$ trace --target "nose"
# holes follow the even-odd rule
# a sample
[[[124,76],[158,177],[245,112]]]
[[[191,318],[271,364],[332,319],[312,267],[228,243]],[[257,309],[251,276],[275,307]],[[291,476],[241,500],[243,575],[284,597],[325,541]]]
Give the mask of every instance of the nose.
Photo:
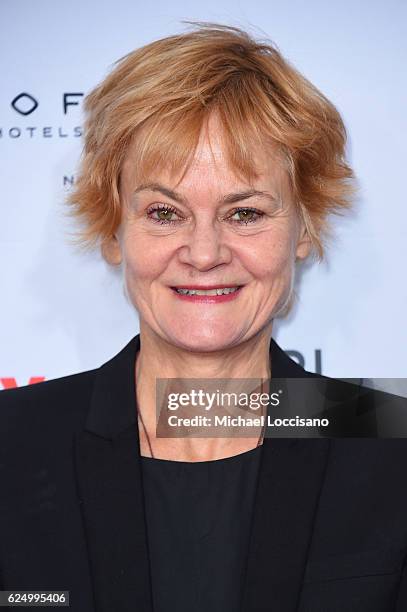
[[[193,228],[189,228],[188,232],[183,236],[183,243],[178,252],[180,263],[188,264],[201,271],[205,271],[222,264],[227,264],[231,262],[232,258],[232,251],[229,245],[226,244],[224,234],[221,228],[209,219],[201,219],[195,223]]]

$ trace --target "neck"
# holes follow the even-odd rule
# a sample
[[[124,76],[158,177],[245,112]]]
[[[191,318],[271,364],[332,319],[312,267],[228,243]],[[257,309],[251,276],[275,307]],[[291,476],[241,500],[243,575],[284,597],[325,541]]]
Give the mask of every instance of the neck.
[[[160,337],[150,328],[141,321],[140,328],[140,350],[138,356],[138,367],[144,378],[148,376],[155,384],[155,378],[267,378],[270,374],[270,360],[269,351],[272,327],[272,322],[257,334],[248,340],[230,348],[207,352],[190,350],[176,346]]]
[[[270,356],[269,351],[272,322],[264,329],[249,340],[231,348],[208,352],[191,351],[173,345],[163,339],[141,322],[140,327],[140,350],[137,356],[135,368],[138,409],[145,426],[139,427],[141,455],[150,456],[153,448],[153,457],[183,461],[202,461],[219,459],[244,452],[257,446],[261,430],[253,431],[253,438],[156,438],[156,402],[155,391],[157,378],[190,378],[211,379],[215,378],[230,379],[240,378],[271,379]]]

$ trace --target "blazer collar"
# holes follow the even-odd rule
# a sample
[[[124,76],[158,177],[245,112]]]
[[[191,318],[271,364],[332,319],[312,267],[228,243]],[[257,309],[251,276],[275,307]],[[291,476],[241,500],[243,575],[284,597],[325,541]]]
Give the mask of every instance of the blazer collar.
[[[115,356],[97,370],[92,397],[84,431],[78,432],[75,437],[74,455],[79,501],[82,513],[96,612],[129,612],[135,610],[152,611],[152,593],[138,432],[136,417],[134,365],[137,352],[140,348],[140,338],[138,334]],[[293,612],[297,609],[303,577],[330,446],[329,439],[266,439],[263,443],[254,508],[242,612],[267,610],[271,607],[282,612]],[[273,339],[269,345],[274,377],[303,377],[308,374],[284,353]]]
[[[113,439],[136,424],[135,374],[134,369],[136,356],[140,348],[140,334],[136,334],[120,352],[100,367],[97,371],[91,402],[85,425],[86,430],[107,439]],[[272,365],[273,378],[295,378],[309,376],[307,372],[284,352],[273,339],[271,339],[269,352]]]

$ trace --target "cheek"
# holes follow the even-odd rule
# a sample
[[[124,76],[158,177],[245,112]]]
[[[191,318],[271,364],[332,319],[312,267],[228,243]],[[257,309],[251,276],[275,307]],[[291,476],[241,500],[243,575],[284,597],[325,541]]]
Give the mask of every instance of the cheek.
[[[134,232],[126,237],[124,244],[123,261],[123,265],[125,277],[128,283],[132,285],[137,285],[154,280],[164,271],[170,258],[170,249],[168,245],[157,237],[153,237]]]
[[[276,281],[289,281],[292,274],[292,270],[295,259],[295,253],[293,241],[290,233],[272,233],[268,232],[258,236],[241,250],[241,258],[245,266],[255,278],[272,283]]]

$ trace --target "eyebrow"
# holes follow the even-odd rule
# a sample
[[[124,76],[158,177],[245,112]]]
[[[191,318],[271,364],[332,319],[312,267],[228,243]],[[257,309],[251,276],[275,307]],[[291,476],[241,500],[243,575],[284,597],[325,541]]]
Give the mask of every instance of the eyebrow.
[[[179,193],[160,184],[155,182],[141,184],[134,192],[134,194],[147,190],[161,193],[167,197],[181,204],[187,204],[186,199]],[[268,192],[251,189],[249,190],[228,194],[220,198],[220,203],[234,203],[242,201],[255,196],[266,196],[275,202],[276,198]]]

